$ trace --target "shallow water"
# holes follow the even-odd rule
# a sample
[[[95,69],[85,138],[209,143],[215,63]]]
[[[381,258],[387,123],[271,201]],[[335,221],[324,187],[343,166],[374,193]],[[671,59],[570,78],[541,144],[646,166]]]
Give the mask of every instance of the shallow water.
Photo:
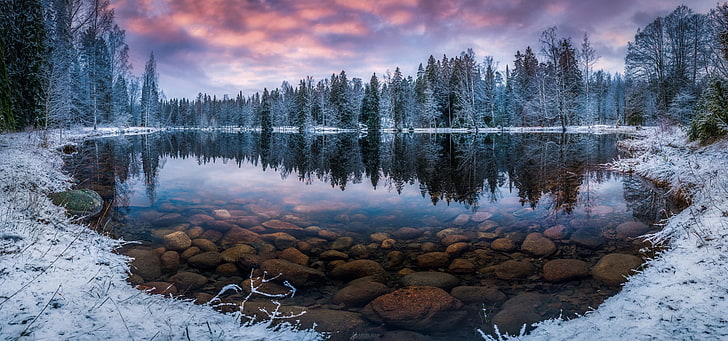
[[[204,276],[204,284],[175,289],[177,294],[205,302],[227,284],[238,284],[249,290],[248,277],[262,275],[259,268],[278,264],[270,259],[298,262],[314,273],[309,281],[283,276],[260,289],[285,292],[282,280],[298,281],[295,296],[282,299],[283,312],[305,307],[307,314],[299,318],[304,327],[313,322],[339,339],[397,337],[406,329],[421,333],[415,337],[477,339],[476,328],[490,333],[494,322],[506,331],[517,332],[520,325],[560,315],[572,317],[599,305],[605,298],[617,292],[619,285],[595,273],[599,261],[607,254],[639,255],[644,244],[634,236],[651,230],[670,208],[663,195],[641,178],[614,173],[599,166],[617,157],[617,135],[551,134],[479,135],[459,134],[305,135],[185,131],[89,140],[67,162],[82,187],[95,189],[106,199],[105,213],[92,222],[101,230],[123,239],[143,241],[119,251],[138,258],[129,281],[148,289],[155,282],[182,284],[175,275],[190,272]],[[412,311],[408,306],[387,316],[376,315],[376,304],[387,304],[391,291],[407,296],[405,287],[414,283],[441,286],[456,312]],[[357,259],[373,261],[382,266],[372,270],[371,263],[343,274],[341,265]],[[173,247],[168,239],[180,231],[196,244]],[[246,314],[270,299],[252,295],[246,305]],[[238,303],[249,295],[244,292],[222,294],[224,302]],[[240,244],[248,245],[245,258],[231,258],[229,250]],[[365,288],[384,288],[374,294],[347,282],[365,275]],[[554,270],[559,258],[581,261]],[[210,249],[204,262],[193,254]],[[425,320],[424,324],[414,325],[399,320]],[[432,272],[452,275],[443,280]],[[420,299],[412,295],[403,305]],[[423,296],[443,298],[430,292]],[[238,309],[227,305],[220,310]]]

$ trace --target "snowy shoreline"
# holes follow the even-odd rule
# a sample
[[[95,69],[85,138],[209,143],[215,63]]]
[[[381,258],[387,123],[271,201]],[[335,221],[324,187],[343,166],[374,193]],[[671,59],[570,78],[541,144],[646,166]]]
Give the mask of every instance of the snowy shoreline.
[[[60,171],[62,163],[56,146],[92,136],[126,133],[147,133],[155,130],[130,128],[79,132],[64,135],[40,132],[0,135],[0,247],[0,337],[11,339],[152,339],[229,339],[314,340],[323,337],[311,331],[300,331],[287,326],[273,330],[266,324],[240,327],[237,316],[216,313],[212,308],[143,293],[126,283],[126,258],[111,252],[120,242],[97,234],[65,217],[64,211],[50,203],[47,193],[68,188],[71,180]],[[652,128],[639,131],[640,138],[623,142],[622,147],[632,152],[634,157],[615,161],[612,166],[623,171],[631,171],[670,186],[674,192],[691,197],[692,205],[668,221],[664,229],[650,238],[656,241],[666,241],[670,247],[651,262],[646,270],[630,278],[621,292],[584,317],[568,321],[558,320],[545,321],[529,335],[515,338],[524,340],[663,339],[717,339],[728,336],[728,320],[724,315],[728,308],[728,267],[728,179],[728,140],[705,147],[687,144],[684,134],[677,130],[663,131]]]

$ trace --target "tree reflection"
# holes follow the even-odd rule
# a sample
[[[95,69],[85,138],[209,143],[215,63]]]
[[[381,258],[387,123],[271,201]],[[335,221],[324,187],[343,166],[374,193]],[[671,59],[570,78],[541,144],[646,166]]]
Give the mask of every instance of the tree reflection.
[[[132,177],[143,179],[149,200],[154,201],[158,173],[167,158],[195,159],[201,165],[221,159],[225,162],[234,162],[239,166],[246,164],[277,171],[283,179],[293,174],[307,185],[318,179],[344,191],[351,183],[361,183],[366,177],[374,189],[383,185],[400,193],[406,185],[419,185],[422,196],[431,200],[433,204],[457,202],[475,208],[482,199],[496,203],[504,189],[517,192],[523,205],[532,207],[545,202],[554,213],[561,212],[570,213],[576,206],[581,184],[609,177],[595,166],[616,158],[616,135],[552,134],[386,134],[372,131],[362,137],[355,133],[327,134],[280,134],[268,132],[226,133],[194,130],[89,140],[69,164],[77,178],[89,180],[80,187],[102,189],[101,195],[109,200],[124,200],[124,184]],[[624,187],[631,193],[636,191],[628,181]]]

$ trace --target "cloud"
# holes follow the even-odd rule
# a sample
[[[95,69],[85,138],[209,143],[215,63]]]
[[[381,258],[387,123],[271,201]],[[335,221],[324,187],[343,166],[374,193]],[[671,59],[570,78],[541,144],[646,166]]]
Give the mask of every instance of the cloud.
[[[248,92],[279,86],[284,79],[294,84],[309,74],[319,79],[344,70],[352,77],[368,78],[373,72],[380,74],[399,65],[406,74],[414,75],[417,65],[432,54],[439,60],[444,53],[451,57],[472,46],[480,59],[490,54],[504,67],[512,62],[515,51],[530,45],[537,51],[539,33],[551,26],[559,26],[559,34],[572,37],[578,44],[586,31],[602,59],[599,65],[613,71],[621,71],[626,45],[639,27],[677,7],[679,0],[615,0],[605,1],[559,0],[536,1],[526,0],[384,0],[380,1],[358,0],[207,0],[113,0],[117,19],[126,30],[134,64],[139,73],[152,49],[157,57],[161,85],[170,97],[193,97],[199,92],[236,93],[239,89]],[[691,5],[703,10],[715,6],[704,0]]]

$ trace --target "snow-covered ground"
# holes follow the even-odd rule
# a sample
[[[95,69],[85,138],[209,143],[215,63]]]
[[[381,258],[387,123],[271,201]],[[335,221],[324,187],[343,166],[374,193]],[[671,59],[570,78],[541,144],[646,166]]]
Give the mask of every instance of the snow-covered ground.
[[[219,314],[210,307],[150,294],[134,289],[126,282],[127,258],[110,252],[119,242],[100,235],[65,217],[64,210],[53,205],[46,196],[50,192],[67,189],[70,185],[68,177],[60,172],[62,162],[55,148],[59,143],[60,134],[25,133],[0,135],[0,339],[96,340],[107,339],[151,340],[321,340],[323,336],[307,330],[301,331],[286,325],[273,329],[266,323],[241,326],[239,316]],[[90,135],[119,133],[118,129],[76,133],[63,135],[63,139]],[[131,128],[128,132],[140,132]]]
[[[669,186],[674,194],[691,198],[692,204],[685,210],[669,219],[661,231],[650,238],[656,242],[665,242],[670,247],[650,262],[645,270],[631,277],[619,294],[610,298],[597,309],[579,318],[568,321],[552,320],[543,322],[529,335],[507,339],[528,340],[728,340],[728,140],[705,147],[687,143],[685,135],[677,129],[668,130],[648,129],[641,132],[642,138],[624,142],[623,147],[633,152],[633,158],[615,161],[614,167],[626,171],[632,171]]]
[[[127,258],[110,252],[120,242],[99,235],[65,217],[64,210],[51,204],[46,194],[70,187],[69,178],[59,171],[62,163],[56,147],[73,139],[91,135],[123,133],[118,128],[93,132],[0,134],[0,338],[5,339],[172,339],[315,340],[324,337],[311,331],[297,330],[289,325],[272,330],[267,323],[241,327],[238,316],[218,314],[208,307],[148,294],[132,288],[126,282]],[[634,153],[634,158],[615,161],[615,167],[650,177],[672,187],[674,192],[692,198],[692,205],[681,213],[672,217],[661,232],[652,237],[655,241],[668,243],[669,248],[649,263],[646,270],[630,278],[623,291],[586,316],[568,321],[554,320],[544,322],[529,335],[512,338],[526,340],[707,340],[728,339],[728,171],[728,140],[704,148],[686,143],[685,136],[678,130],[669,131],[646,129],[640,131],[641,138],[622,144]],[[147,129],[125,129],[124,133],[144,133]]]

